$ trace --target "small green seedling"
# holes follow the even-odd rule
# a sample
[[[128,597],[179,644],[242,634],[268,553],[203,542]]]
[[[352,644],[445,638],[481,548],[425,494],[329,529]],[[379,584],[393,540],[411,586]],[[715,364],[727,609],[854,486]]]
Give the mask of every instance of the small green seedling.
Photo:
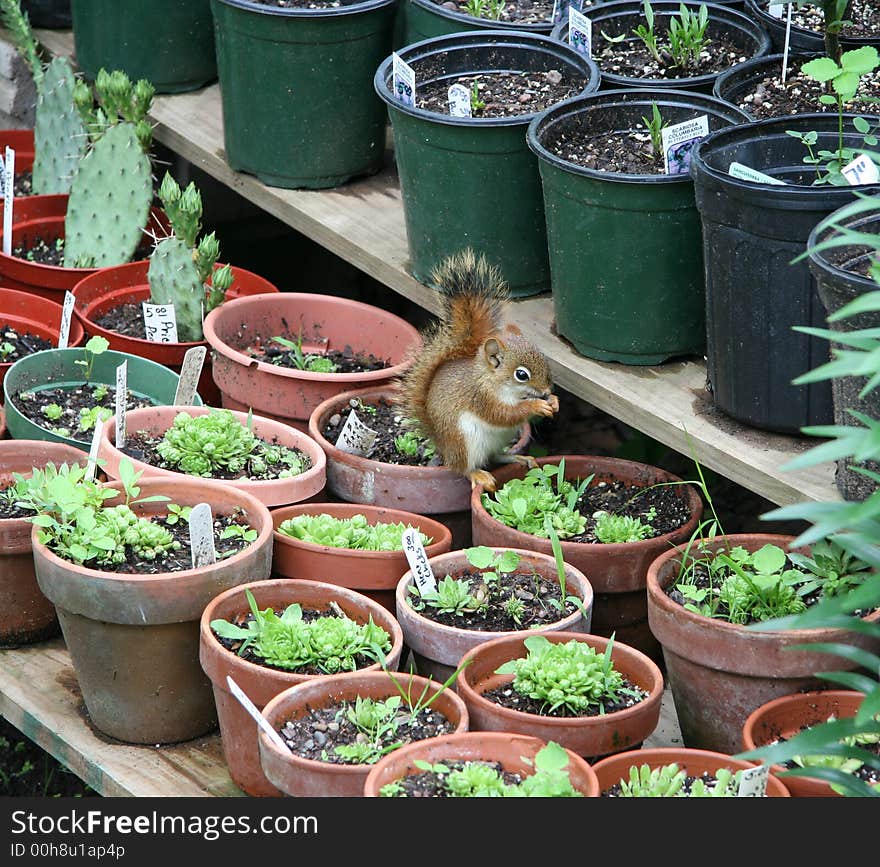
[[[102,354],[109,349],[109,341],[100,335],[95,335],[90,338],[83,348],[84,357],[73,362],[84,369],[84,381],[89,382],[91,378],[96,357]]]
[[[663,155],[662,136],[662,130],[665,125],[656,102],[652,102],[652,114],[650,119],[643,116],[642,121],[647,129],[651,139],[652,151],[655,159],[662,159]]]

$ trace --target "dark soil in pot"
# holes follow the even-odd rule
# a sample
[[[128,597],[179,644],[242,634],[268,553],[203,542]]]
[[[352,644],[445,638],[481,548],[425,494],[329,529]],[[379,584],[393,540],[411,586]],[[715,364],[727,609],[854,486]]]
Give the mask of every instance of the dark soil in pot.
[[[12,252],[13,256],[36,264],[60,267],[64,267],[64,237],[47,237],[37,236],[26,239],[24,244],[13,245]],[[152,248],[148,242],[140,245],[133,256],[133,260],[145,259],[149,257]]]
[[[691,775],[686,775],[683,782],[680,790],[678,796],[683,797],[689,796],[695,784],[699,779],[708,790],[714,788],[717,783],[717,778],[715,774],[704,772],[699,777]],[[600,797],[611,798],[628,797],[621,794],[621,787],[619,783],[604,790],[600,793]]]
[[[597,705],[591,705],[587,713],[574,715],[563,707],[548,712],[545,702],[525,696],[515,690],[511,684],[480,692],[482,697],[505,708],[539,716],[559,718],[593,717],[620,711],[634,706],[648,697],[649,693],[641,689],[631,681],[624,677],[618,699],[614,701],[603,700],[601,708]],[[632,690],[636,695],[625,694]]]
[[[16,173],[14,181],[14,193],[15,197],[28,196],[32,195],[32,171],[21,172]]]
[[[480,17],[492,21],[511,24],[550,24],[550,19],[556,4],[553,0],[506,0],[497,19],[489,19],[488,15]],[[450,0],[436,4],[453,12],[468,14],[467,3]],[[589,5],[588,1],[585,5]]]
[[[0,362],[5,363],[13,362],[26,355],[40,351],[53,348],[53,344],[48,340],[32,333],[20,330],[14,326],[5,323],[0,318]]]
[[[442,764],[449,770],[441,773],[425,770],[403,776],[396,781],[396,792],[395,797],[416,798],[446,798],[455,797],[444,783],[449,771],[458,771],[472,762],[454,761],[445,760]],[[517,785],[522,782],[523,776],[505,770],[499,762],[481,761],[480,764],[497,771],[505,785]]]
[[[851,0],[849,11],[843,16],[846,23],[841,30],[841,37],[848,39],[880,40],[880,4],[875,0]],[[818,35],[824,34],[825,22],[821,6],[806,4],[802,6],[795,5],[792,10],[791,19],[792,27],[813,32]],[[771,3],[762,1],[758,5],[762,11],[767,12]],[[787,14],[781,20],[784,27]]]

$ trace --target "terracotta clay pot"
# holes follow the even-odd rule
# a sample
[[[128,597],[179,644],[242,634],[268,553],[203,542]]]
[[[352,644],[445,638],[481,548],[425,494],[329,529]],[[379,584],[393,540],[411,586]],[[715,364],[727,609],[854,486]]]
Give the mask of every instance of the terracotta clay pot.
[[[435,764],[439,762],[460,761],[498,762],[505,771],[527,777],[534,772],[533,762],[536,754],[545,746],[545,742],[537,738],[509,733],[469,731],[465,733],[442,736],[412,743],[390,753],[373,765],[365,781],[363,791],[364,797],[379,797],[382,787],[406,776],[420,772],[414,761],[420,760]],[[569,773],[572,785],[586,797],[598,797],[599,783],[593,768],[582,758],[569,750]]]
[[[525,639],[536,634],[536,630],[526,630],[480,643],[462,656],[461,663],[468,663],[456,680],[456,689],[468,708],[471,730],[513,732],[556,742],[590,761],[612,753],[638,748],[658,725],[664,684],[661,670],[648,656],[616,640],[612,649],[612,665],[631,683],[649,693],[644,700],[626,709],[590,716],[566,716],[540,715],[507,708],[484,695],[488,692],[513,683],[514,674],[495,674],[503,663],[528,656]],[[610,640],[595,635],[569,632],[542,633],[551,643],[566,643],[573,640],[586,643],[600,654],[604,653]]]
[[[388,669],[397,670],[403,650],[403,636],[399,624],[384,607],[361,594],[345,588],[316,581],[276,579],[248,583],[220,594],[205,607],[201,617],[199,650],[201,666],[211,681],[219,722],[225,759],[233,782],[249,795],[260,797],[276,797],[282,794],[264,775],[260,762],[257,725],[228,688],[227,677],[231,677],[258,709],[262,710],[272,698],[293,685],[319,680],[325,681],[342,675],[313,675],[275,669],[249,662],[223,647],[210,628],[210,623],[217,619],[231,620],[249,611],[245,590],[250,589],[260,610],[271,606],[277,610],[298,602],[305,609],[332,613],[331,602],[335,602],[349,617],[360,623],[367,623],[370,617],[391,636],[392,648],[386,655]],[[378,671],[382,667],[375,663],[360,671]]]
[[[595,610],[591,630],[593,634],[608,637],[613,633],[617,640],[637,649],[658,661],[661,657],[660,648],[649,628],[647,620],[646,578],[648,567],[661,554],[690,538],[701,519],[703,507],[698,491],[691,486],[680,485],[672,489],[687,503],[690,519],[676,531],[638,542],[616,544],[561,542],[564,559],[589,577],[595,594]],[[556,464],[565,459],[565,478],[570,481],[594,475],[596,483],[620,481],[630,486],[645,487],[661,483],[681,481],[677,476],[649,465],[615,458],[573,455],[557,455],[537,459],[538,465]],[[483,487],[476,487],[470,495],[474,545],[482,545],[527,548],[549,554],[553,553],[550,541],[509,527],[492,517],[482,504]],[[527,468],[511,464],[495,472],[498,488],[511,479],[524,477]]]
[[[852,669],[855,665],[829,653],[794,649],[799,644],[825,642],[853,644],[876,653],[880,647],[880,640],[841,629],[823,628],[779,630],[757,630],[691,612],[668,597],[665,590],[677,578],[685,546],[679,546],[658,557],[649,568],[647,581],[649,626],[663,648],[667,681],[671,690],[685,746],[732,754],[740,751],[743,725],[751,712],[772,699],[798,692],[820,689],[822,682],[815,676],[819,672]],[[752,552],[769,543],[788,549],[794,537],[770,534],[737,534],[713,539],[716,547],[741,545]],[[880,609],[864,619],[874,622],[880,621]]]
[[[158,343],[143,338],[127,336],[100,326],[97,321],[111,311],[125,304],[140,304],[150,301],[150,289],[148,281],[149,260],[145,260],[102,269],[79,281],[72,290],[76,300],[74,309],[78,319],[91,335],[99,335],[108,340],[111,349],[132,353],[164,365],[179,373],[186,352],[194,346],[208,346],[207,341],[168,343]],[[269,281],[246,269],[232,267],[233,282],[226,295],[227,300],[258,294],[278,293],[278,288]],[[206,359],[197,389],[206,404],[217,407],[220,403],[220,392],[213,380],[209,354]]]
[[[0,404],[0,440],[8,438],[8,432],[6,424],[6,417],[4,405]]]
[[[327,490],[345,502],[360,503],[399,509],[434,516],[452,530],[454,547],[463,548],[471,545],[471,485],[466,477],[444,466],[408,466],[385,463],[343,451],[323,436],[322,432],[331,416],[347,409],[350,400],[358,399],[365,403],[382,400],[392,401],[396,393],[390,386],[346,392],[333,396],[316,407],[309,421],[309,433],[327,454]],[[519,441],[509,450],[516,455],[525,451],[531,435],[530,426],[525,424]]]
[[[207,486],[228,486],[250,493],[268,507],[302,501],[324,488],[326,459],[320,447],[306,435],[288,425],[254,415],[252,419],[254,434],[268,442],[298,449],[309,457],[312,465],[308,470],[295,477],[266,480],[224,480],[209,478],[199,478]],[[192,417],[202,416],[218,409],[207,407],[181,406],[155,406],[134,410],[126,414],[126,426],[129,434],[144,431],[153,436],[161,436],[169,429],[179,412],[185,412]],[[185,473],[159,468],[136,459],[115,447],[116,417],[114,416],[105,423],[99,448],[99,458],[105,462],[100,465],[111,479],[117,479],[120,461],[125,457],[129,458],[138,470],[144,470],[144,476],[163,476],[170,481],[196,478]],[[240,423],[247,425],[248,419],[245,413],[233,413]]]
[[[28,333],[51,342],[52,346],[57,346],[62,316],[62,309],[61,305],[38,298],[31,293],[10,289],[0,288],[0,323],[13,327],[20,333],[24,334]],[[72,320],[70,324],[68,343],[69,348],[80,346],[84,340],[84,332],[82,326],[78,321]],[[0,363],[0,386],[13,362]]]
[[[397,619],[401,626],[407,646],[412,650],[418,673],[444,682],[456,669],[467,652],[483,642],[511,634],[507,632],[479,631],[449,626],[436,622],[414,610],[409,603],[408,587],[414,582],[412,572],[408,570],[398,582],[395,595]],[[543,627],[541,632],[589,632],[594,599],[592,586],[584,574],[566,562],[565,569],[567,594],[576,596],[581,600],[585,613],[579,610]],[[429,559],[429,563],[437,581],[471,567],[463,550],[455,550]],[[519,549],[520,561],[518,569],[532,569],[543,577],[557,581],[557,572],[554,557],[537,552]]]
[[[0,283],[7,288],[19,289],[62,304],[65,292],[73,289],[76,284],[85,277],[96,272],[97,268],[75,268],[42,264],[30,261],[0,252]],[[15,245],[41,238],[50,243],[65,236],[65,222],[68,199],[68,194],[31,196],[16,200],[13,227],[13,241]],[[154,207],[144,233],[163,237],[169,233],[169,225],[165,213]]]
[[[417,329],[399,317],[374,306],[344,298],[310,293],[282,293],[274,296],[255,296],[231,301],[212,311],[205,317],[204,334],[213,351],[213,377],[222,394],[223,406],[238,410],[251,408],[262,415],[280,419],[306,432],[311,414],[323,400],[344,391],[389,383],[407,368],[407,352],[421,340]],[[255,359],[245,352],[259,336],[265,344],[274,336],[303,334],[304,348],[317,339],[327,339],[327,349],[344,350],[347,345],[359,353],[370,353],[391,363],[388,368],[361,373],[318,373],[288,369]]]
[[[452,689],[442,689],[442,684],[414,675],[368,671],[359,671],[335,676],[328,679],[314,679],[289,688],[274,697],[263,710],[263,715],[277,732],[289,720],[303,718],[310,710],[325,708],[367,697],[379,701],[401,695],[391,680],[392,676],[414,702],[425,692],[426,700],[440,692],[431,705],[453,725],[455,733],[468,732],[468,714],[464,703]],[[366,778],[373,764],[338,764],[305,758],[289,749],[281,750],[265,733],[259,732],[259,750],[261,766],[268,779],[284,794],[293,797],[362,797]]]
[[[734,771],[747,769],[755,767],[755,763],[745,761],[720,752],[686,748],[643,748],[643,749],[617,753],[606,757],[595,763],[592,767],[598,778],[601,794],[624,779],[629,779],[630,768],[646,764],[653,769],[675,763],[690,776],[699,776],[704,773],[713,774],[722,768],[728,768]],[[784,784],[771,773],[767,779],[766,797],[790,797],[790,793]]]
[[[750,751],[767,745],[782,738],[789,739],[800,733],[802,729],[826,722],[831,715],[839,719],[855,717],[864,697],[863,693],[845,690],[829,690],[793,694],[774,699],[757,708],[747,717],[742,730],[742,750]],[[793,797],[840,797],[826,781],[815,778],[796,776],[786,776],[781,779]],[[772,772],[778,775],[786,770],[782,765],[772,765]]]
[[[439,522],[418,514],[397,510],[356,504],[310,503],[272,509],[274,526],[273,575],[277,577],[322,581],[358,591],[380,603],[392,613],[396,614],[395,589],[400,577],[410,567],[403,551],[371,551],[336,548],[304,541],[279,532],[279,527],[284,521],[303,514],[313,515],[328,514],[340,520],[363,514],[369,523],[403,523],[419,530],[433,541],[424,547],[429,557],[448,552],[452,545],[452,537],[448,528]]]
[[[0,608],[3,612],[3,618],[0,622],[0,647],[16,647],[44,640],[58,634],[59,626],[54,606],[41,592],[36,580],[31,539],[32,523],[26,518],[0,518]],[[33,468],[41,469],[51,462],[58,466],[64,463],[84,464],[86,456],[81,450],[62,444],[31,440],[8,440],[0,443],[0,490],[13,483],[13,473],[30,476]]]
[[[65,561],[38,541],[36,526],[32,532],[36,576],[40,589],[55,606],[89,716],[99,731],[125,742],[152,744],[184,741],[214,730],[217,719],[210,683],[199,665],[199,620],[206,605],[222,590],[270,575],[273,524],[268,509],[252,495],[228,486],[207,485],[197,479],[141,478],[140,498],[160,495],[183,507],[209,502],[215,515],[244,509],[244,518],[259,531],[257,540],[237,554],[207,566],[175,572],[137,575],[100,571]],[[135,513],[147,516],[166,513],[165,502],[132,503]],[[122,485],[117,481],[107,486],[119,491]],[[116,506],[121,496],[104,502]]]

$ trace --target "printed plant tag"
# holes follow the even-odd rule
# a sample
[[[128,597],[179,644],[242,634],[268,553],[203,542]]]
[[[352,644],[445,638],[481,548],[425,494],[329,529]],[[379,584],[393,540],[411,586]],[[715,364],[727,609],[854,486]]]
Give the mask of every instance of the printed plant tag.
[[[12,247],[12,233],[14,201],[15,150],[6,146],[2,169],[4,210],[3,208],[3,243],[2,247],[4,255],[11,255]]]
[[[569,43],[575,50],[589,58],[591,57],[592,35],[592,21],[571,5],[569,8],[568,16],[569,24]]]
[[[729,167],[728,174],[732,177],[743,180],[759,183],[766,183],[776,185],[786,185],[786,182],[773,177],[744,165],[737,162],[732,162]]]
[[[103,430],[104,422],[99,416],[95,421],[90,449],[87,460],[85,479],[94,480],[97,468],[98,453]]]
[[[207,351],[203,345],[189,348],[185,354],[174,399],[174,406],[188,406],[194,403],[198,385]]]
[[[282,750],[286,753],[289,751],[287,746],[281,737],[237,684],[231,676],[227,675],[227,683],[230,690],[242,706],[254,720],[260,729],[265,732],[270,739]]]
[[[416,79],[414,70],[394,52],[392,56],[392,84],[395,97],[403,104],[409,106],[415,106],[415,97]]]
[[[342,428],[335,444],[337,448],[351,454],[367,456],[372,448],[378,434],[361,421],[353,409]]]
[[[673,175],[689,174],[691,160],[691,152],[695,144],[707,135],[709,131],[708,115],[702,115],[698,117],[663,128],[661,132],[664,157],[665,173]]]
[[[172,304],[160,305],[144,302],[142,303],[145,332],[147,341],[162,343],[178,343],[175,308]]]
[[[115,414],[116,412],[115,425],[115,442],[116,448],[120,449],[124,447],[127,435],[126,426],[127,380],[127,361],[123,361],[116,369]]]
[[[66,291],[64,300],[62,310],[57,348],[62,349],[68,348],[70,328],[73,315],[73,311],[75,298],[70,291]]]
[[[784,8],[786,4],[769,4],[767,8],[768,14],[777,19],[782,19],[784,12]]]
[[[861,154],[840,170],[850,185],[874,184],[880,181],[880,173],[877,166],[867,154]]]
[[[436,581],[432,570],[418,530],[414,528],[407,528],[402,535],[403,549],[414,577],[414,581],[421,596],[427,591],[436,591]]]
[[[457,117],[472,117],[471,94],[467,87],[461,84],[454,84],[448,90],[448,103],[450,116]]]
[[[216,552],[214,543],[213,524],[213,518],[210,505],[206,503],[200,503],[192,508],[188,522],[189,526],[191,547],[192,565],[194,569],[206,565],[216,563]]]
[[[737,794],[738,797],[763,797],[766,791],[767,783],[769,776],[769,765],[761,765],[754,768],[743,770],[740,780],[739,788]]]

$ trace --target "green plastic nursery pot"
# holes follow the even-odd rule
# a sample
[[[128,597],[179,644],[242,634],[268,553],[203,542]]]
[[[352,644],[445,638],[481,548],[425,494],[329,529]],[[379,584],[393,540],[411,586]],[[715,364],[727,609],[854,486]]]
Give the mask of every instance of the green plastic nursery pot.
[[[87,451],[91,443],[58,435],[38,426],[21,413],[16,403],[16,395],[23,391],[36,391],[65,384],[74,385],[83,383],[83,370],[75,362],[84,358],[84,348],[49,349],[27,356],[12,364],[3,382],[4,399],[10,436],[15,439],[29,439],[63,443]],[[159,364],[130,354],[108,350],[95,357],[90,381],[96,384],[116,385],[116,367],[127,360],[127,384],[129,391],[158,405],[173,404],[179,378],[178,374]],[[197,394],[192,405],[201,406],[203,401]]]
[[[87,79],[94,80],[100,69],[122,70],[133,80],[148,79],[159,93],[173,93],[194,90],[214,80],[217,75],[209,0],[125,0],[70,0],[77,66]]]
[[[386,111],[369,87],[374,71],[391,48],[396,0],[368,0],[345,2],[334,8],[281,8],[247,0],[210,0],[214,15],[219,77],[223,102],[226,159],[233,169],[253,174],[269,186],[318,189],[337,186],[355,177],[380,170],[384,158]]]
[[[402,104],[393,93],[391,56],[376,71],[375,88],[389,106],[407,232],[411,273],[419,282],[430,283],[432,270],[447,257],[469,246],[479,251],[500,268],[513,296],[527,296],[549,289],[550,277],[543,202],[537,160],[526,145],[526,129],[536,113],[494,118],[457,117]],[[417,86],[435,81],[453,81],[461,75],[507,71],[546,71],[556,69],[583,82],[582,94],[598,89],[599,71],[590,59],[547,37],[520,32],[481,30],[428,39],[397,52],[415,71]]]
[[[404,38],[404,46],[426,39],[466,31],[486,29],[524,32],[534,34],[549,34],[553,27],[553,21],[548,18],[547,22],[535,23],[523,23],[513,20],[507,21],[476,17],[464,12],[445,8],[442,4],[442,0],[402,0],[400,12],[405,17]]]
[[[628,89],[602,91],[563,102],[534,118],[528,129],[527,142],[538,158],[543,190],[557,331],[583,355],[600,360],[645,365],[658,364],[676,355],[703,354],[705,342],[705,296],[700,222],[690,174],[661,175],[613,173],[581,166],[559,155],[569,141],[586,135],[615,134],[636,128],[656,103],[666,123],[675,124],[707,114],[711,130],[749,120],[744,112],[716,98],[688,91]]]

